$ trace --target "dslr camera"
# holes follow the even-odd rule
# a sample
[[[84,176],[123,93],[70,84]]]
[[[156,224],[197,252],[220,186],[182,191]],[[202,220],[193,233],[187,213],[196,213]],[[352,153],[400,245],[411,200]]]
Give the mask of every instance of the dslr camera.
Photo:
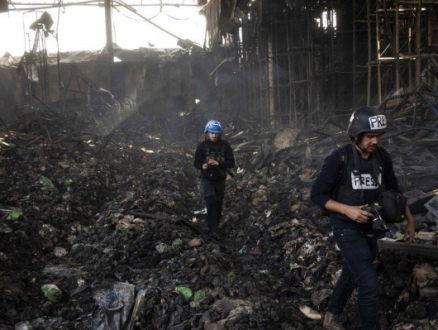
[[[383,208],[382,207],[379,203],[372,203],[362,208],[364,210],[372,214],[373,214],[372,227],[374,232],[377,233],[384,233],[388,231],[389,230],[387,227],[385,222],[382,217],[382,213],[381,212]]]

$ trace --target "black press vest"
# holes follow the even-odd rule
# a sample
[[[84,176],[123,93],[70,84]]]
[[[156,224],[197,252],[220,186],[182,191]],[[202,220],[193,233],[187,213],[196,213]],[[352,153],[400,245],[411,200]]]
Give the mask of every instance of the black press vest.
[[[382,186],[383,184],[383,169],[382,150],[377,149],[367,160],[362,159],[361,155],[350,145],[345,146],[347,152],[346,163],[343,165],[345,169],[336,189],[333,196],[333,199],[343,204],[357,206],[377,202],[380,189],[379,185],[375,181],[376,178]],[[340,219],[349,220],[347,216],[337,213],[333,213],[332,216]],[[357,152],[360,165],[356,168],[353,152]],[[371,158],[375,156],[375,161]]]

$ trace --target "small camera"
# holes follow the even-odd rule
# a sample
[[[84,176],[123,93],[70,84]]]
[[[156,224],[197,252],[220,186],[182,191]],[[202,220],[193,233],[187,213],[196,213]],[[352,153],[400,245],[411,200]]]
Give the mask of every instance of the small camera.
[[[372,227],[374,232],[377,233],[384,233],[388,231],[389,230],[386,225],[385,221],[383,220],[381,212],[383,208],[382,207],[379,203],[372,203],[362,208],[364,210],[372,214],[373,214]]]

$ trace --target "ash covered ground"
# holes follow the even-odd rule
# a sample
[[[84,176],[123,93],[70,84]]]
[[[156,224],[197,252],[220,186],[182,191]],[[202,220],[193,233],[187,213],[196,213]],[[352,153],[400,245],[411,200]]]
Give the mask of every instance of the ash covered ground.
[[[219,243],[203,233],[206,229],[202,212],[204,207],[199,184],[199,174],[192,165],[198,136],[177,142],[125,128],[117,131],[110,139],[91,139],[87,141],[49,141],[46,135],[33,132],[2,131],[0,168],[0,330],[8,330],[31,324],[36,329],[99,329],[121,310],[105,308],[97,300],[96,292],[113,288],[115,284],[130,284],[134,293],[133,299],[142,294],[142,307],[126,317],[136,329],[322,329],[322,320],[331,290],[342,265],[342,259],[333,242],[327,220],[320,218],[319,211],[308,199],[312,176],[318,169],[317,161],[306,159],[307,141],[299,137],[294,148],[287,150],[288,157],[260,158],[263,154],[273,156],[259,148],[258,159],[251,150],[235,151],[238,167],[228,181]],[[438,329],[438,261],[382,250],[376,262],[381,285],[380,312],[383,329]],[[354,296],[347,306],[348,329],[359,329]],[[58,302],[51,302],[40,288],[46,284],[55,284],[63,293]],[[180,288],[189,288],[191,296]]]

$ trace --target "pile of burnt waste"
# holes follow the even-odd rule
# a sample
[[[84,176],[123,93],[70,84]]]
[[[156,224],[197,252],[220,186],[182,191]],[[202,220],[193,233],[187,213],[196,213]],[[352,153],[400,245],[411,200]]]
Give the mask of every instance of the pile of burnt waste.
[[[237,130],[235,124],[224,137],[234,146],[237,166],[228,180],[219,242],[206,235],[204,204],[201,196],[199,174],[193,167],[193,155],[198,141],[192,139],[184,143],[170,142],[152,135],[125,132],[108,139],[92,139],[78,142],[65,139],[55,143],[43,132],[0,131],[0,329],[302,329],[322,329],[322,320],[331,291],[342,266],[342,258],[335,245],[328,222],[309,200],[310,188],[324,158],[337,145],[348,141],[343,133],[328,137],[291,128],[280,132]],[[424,202],[415,215],[418,235],[412,250],[382,249],[376,262],[381,288],[379,300],[382,329],[438,329],[438,258],[436,238],[437,227],[434,189],[438,188],[437,144],[426,145],[389,137],[384,141],[393,156],[397,174],[413,203],[423,198]],[[349,329],[359,329],[354,296],[345,308]],[[403,224],[391,229],[386,239],[396,242],[403,233]],[[433,254],[421,254],[425,249]]]

